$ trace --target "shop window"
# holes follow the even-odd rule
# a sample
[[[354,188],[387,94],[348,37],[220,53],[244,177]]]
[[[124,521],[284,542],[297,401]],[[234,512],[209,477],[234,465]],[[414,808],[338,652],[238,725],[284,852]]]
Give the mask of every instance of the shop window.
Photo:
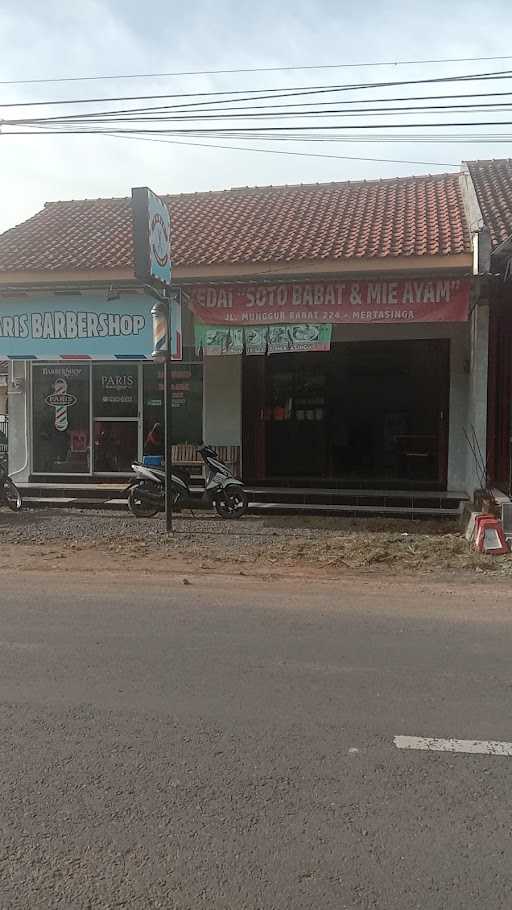
[[[109,363],[93,364],[93,395],[94,417],[100,419],[105,418],[116,419],[129,418],[136,419],[138,415],[138,363]]]
[[[172,433],[174,444],[199,444],[202,440],[202,427],[203,375],[201,363],[173,363],[171,369],[172,393],[172,418],[173,422]],[[144,366],[143,413],[143,427],[144,449],[146,454],[163,454],[165,418],[164,411],[164,370],[162,365],[147,362]]]
[[[90,376],[88,364],[34,364],[32,370],[33,437],[33,470],[37,473],[88,473],[90,469]]]
[[[94,452],[93,471],[99,473],[130,473],[132,463],[138,459],[139,451],[139,363],[104,362],[93,364],[93,412]]]
[[[269,476],[313,476],[322,474],[326,469],[326,445],[327,369],[325,355],[293,354],[289,355],[276,355],[270,358],[270,364],[267,400],[264,413],[267,429],[267,464]]]
[[[94,471],[100,473],[130,473],[132,464],[138,459],[138,420],[94,420]]]

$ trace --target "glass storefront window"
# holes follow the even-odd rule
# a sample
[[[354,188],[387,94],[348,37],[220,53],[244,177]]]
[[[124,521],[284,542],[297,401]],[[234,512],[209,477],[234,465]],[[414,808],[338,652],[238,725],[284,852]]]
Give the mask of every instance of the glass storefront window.
[[[32,471],[41,474],[130,473],[132,463],[140,457],[141,449],[147,454],[164,454],[165,425],[163,367],[151,362],[97,362],[68,364],[62,363],[34,364],[32,368],[33,442]],[[202,439],[203,366],[200,362],[172,364],[173,442],[199,444]]]
[[[90,388],[88,364],[34,364],[33,369],[33,470],[38,473],[88,473],[90,469]]]
[[[94,451],[93,471],[100,473],[129,473],[133,462],[137,460],[139,449],[139,365],[135,363],[126,363],[107,362],[93,364],[93,381]]]
[[[122,420],[94,420],[94,470],[99,473],[130,473],[132,463],[138,459],[138,421]]]
[[[203,379],[201,363],[173,363],[171,368],[172,394],[173,444],[185,443],[198,444],[202,441],[202,425]],[[162,365],[147,363],[144,367],[143,412],[143,434],[145,454],[164,454],[164,370]]]
[[[113,363],[94,363],[93,368],[93,406],[95,418],[138,418],[138,363]]]
[[[165,425],[164,400],[163,366],[155,363],[148,363],[143,366],[143,454],[164,456],[164,429]]]

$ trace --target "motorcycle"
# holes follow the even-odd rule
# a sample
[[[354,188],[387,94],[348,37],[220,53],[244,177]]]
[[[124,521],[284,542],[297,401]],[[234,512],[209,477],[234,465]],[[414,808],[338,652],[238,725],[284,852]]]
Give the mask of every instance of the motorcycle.
[[[206,465],[207,471],[204,493],[202,499],[213,505],[220,517],[224,519],[238,519],[248,511],[248,497],[241,481],[237,479],[212,448],[206,445],[200,445],[197,450]],[[150,518],[165,510],[165,468],[137,462],[131,466],[137,478],[128,488],[128,507],[134,516]],[[199,499],[192,493],[192,477],[186,469],[172,466],[172,510],[179,511],[183,505],[193,506]]]
[[[0,505],[7,505],[13,511],[18,512],[22,507],[22,498],[20,492],[8,474],[7,454],[0,453]]]

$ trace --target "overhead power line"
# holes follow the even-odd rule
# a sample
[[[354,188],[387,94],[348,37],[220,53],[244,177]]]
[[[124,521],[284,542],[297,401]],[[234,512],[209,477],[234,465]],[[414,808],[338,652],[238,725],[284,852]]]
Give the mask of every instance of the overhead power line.
[[[511,98],[512,92],[484,92],[459,95],[448,94],[436,95],[363,99],[349,99],[343,98],[325,101],[316,100],[311,102],[253,105],[240,104],[244,99],[226,99],[226,103],[236,103],[238,107],[228,108],[219,108],[217,104],[222,104],[223,100],[195,102],[187,104],[178,104],[109,109],[48,116],[3,119],[1,125],[24,123],[56,123],[93,122],[97,117],[105,121],[115,115],[126,115],[126,121],[131,118],[138,119],[135,114],[148,115],[154,112],[163,113],[174,111],[180,114],[197,112],[200,116],[221,113],[236,116],[241,112],[252,116],[252,112],[266,112],[270,116],[278,115],[284,109],[286,114],[302,115],[303,112],[309,115],[309,108],[314,106],[321,107],[323,113],[328,113],[324,106],[336,103],[341,114],[366,114],[372,111],[376,113],[394,111],[398,112],[434,109],[442,111],[458,110],[469,107],[476,111],[482,108],[508,107],[512,101],[486,103],[473,101],[470,105],[459,104],[443,105],[413,105],[396,108],[385,107],[372,109],[367,107],[354,108],[355,105],[362,105],[422,101],[458,100],[482,98]]]
[[[460,83],[467,82],[500,80],[512,78],[512,70],[500,71],[409,80],[401,80],[332,85],[296,86],[272,89],[245,89],[208,92],[151,94],[100,98],[102,97],[38,101],[8,102],[0,104],[0,108],[53,106],[130,101],[158,100],[173,98],[209,98],[222,96],[222,104],[228,100],[225,96],[249,95],[254,100],[278,97],[298,96],[391,87],[426,84]]]
[[[433,167],[451,167],[460,168],[459,164],[452,163],[380,158],[356,156],[346,156],[322,153],[304,152],[297,152],[286,150],[270,149],[203,143],[189,142],[178,140],[154,138],[134,135],[130,136],[118,135],[113,132],[104,134],[113,138],[115,138],[164,144],[180,145],[188,147],[221,150],[229,150],[299,157],[371,162],[395,164],[408,164]]]
[[[77,114],[49,117],[32,117],[5,119],[1,121],[1,127],[43,124],[56,125],[133,123],[200,122],[207,123],[220,120],[227,121],[243,119],[251,121],[260,119],[275,120],[301,117],[314,118],[325,116],[340,118],[365,117],[369,115],[378,117],[390,114],[412,116],[434,112],[438,114],[471,113],[506,113],[512,109],[512,100],[505,102],[498,102],[442,105],[410,105],[399,107],[367,108],[353,108],[349,110],[337,107],[312,110],[301,108],[297,110],[276,110],[272,108],[255,111],[250,107],[231,110],[197,111],[180,110],[176,113],[171,113],[172,108],[164,107],[152,107],[103,112],[99,111]]]
[[[267,128],[265,133],[258,128],[244,130],[218,129],[152,129],[140,128],[116,128],[115,132],[121,135],[180,136],[200,138],[237,139],[262,139],[270,141],[293,141],[302,142],[306,141],[343,142],[380,142],[385,141],[396,142],[495,142],[502,141],[511,142],[512,132],[500,133],[481,133],[461,134],[460,129],[451,134],[433,133],[404,134],[396,133],[380,133],[371,135],[353,134],[313,134],[303,133],[299,135],[287,132],[295,128]],[[36,126],[30,130],[14,130],[1,134],[4,138],[10,136],[32,136],[93,135],[108,135],[112,133],[112,128],[103,128],[77,127],[73,129],[40,129]],[[512,126],[512,122],[491,124],[493,126]],[[332,129],[323,126],[317,129]],[[309,130],[317,128],[310,125]],[[411,127],[420,126],[411,123]],[[461,124],[452,124],[459,128]],[[356,125],[348,128],[357,129]],[[378,125],[381,129],[386,127]],[[402,129],[403,125],[396,127]]]
[[[249,67],[242,68],[148,73],[111,74],[82,76],[76,76],[6,80],[0,80],[0,85],[27,85],[103,81],[116,81],[153,78],[171,78],[180,77],[243,74],[273,72],[282,72],[324,70],[396,66],[476,62],[486,62],[512,59],[512,55],[502,55],[498,56],[488,56],[407,60],[374,61],[364,62],[283,66]]]
[[[415,123],[355,124],[302,124],[279,126],[236,127],[236,132],[243,134],[250,134],[263,128],[269,133],[285,133],[289,131],[297,131],[302,129],[331,131],[336,130],[416,129],[422,128],[473,127],[493,127],[512,126],[512,121],[449,121],[451,122]],[[160,130],[152,128],[136,129],[137,132],[158,133],[164,133],[168,130]],[[215,127],[214,133],[230,133],[234,129],[230,127]],[[187,128],[179,128],[178,132],[185,134],[197,131],[198,128]],[[134,132],[133,128],[116,128],[116,132],[123,133]],[[69,124],[65,124],[66,129],[58,130],[59,134],[77,132],[66,128]],[[3,132],[2,136],[15,135],[23,135],[23,132]],[[207,133],[213,131],[202,127],[201,131]],[[86,132],[88,128],[84,128],[82,131]],[[58,132],[52,130],[52,134]]]

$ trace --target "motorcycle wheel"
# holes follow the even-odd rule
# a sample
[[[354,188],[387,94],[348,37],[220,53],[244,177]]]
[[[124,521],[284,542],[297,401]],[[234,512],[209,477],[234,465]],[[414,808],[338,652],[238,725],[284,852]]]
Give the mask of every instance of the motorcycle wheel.
[[[11,510],[15,512],[20,511],[22,507],[22,498],[20,492],[12,480],[9,477],[4,483],[4,494],[6,503]]]
[[[224,519],[239,519],[247,512],[248,506],[248,498],[247,494],[243,488],[236,486],[228,486],[218,494],[214,501],[214,505],[218,515]]]
[[[151,503],[145,502],[141,499],[138,493],[137,487],[132,487],[129,492],[128,497],[128,508],[133,515],[138,518],[151,518],[158,514],[160,510],[157,504],[155,505]]]

